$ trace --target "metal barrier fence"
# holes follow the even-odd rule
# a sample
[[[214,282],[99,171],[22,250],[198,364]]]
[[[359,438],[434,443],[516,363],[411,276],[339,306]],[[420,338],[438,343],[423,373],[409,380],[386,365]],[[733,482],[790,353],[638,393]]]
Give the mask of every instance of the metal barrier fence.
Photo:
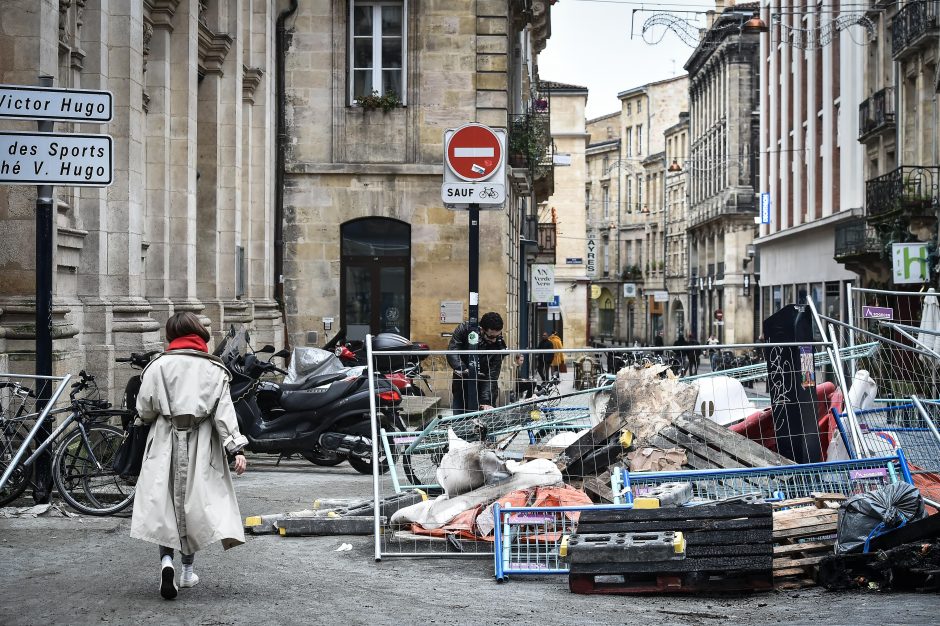
[[[504,582],[508,575],[567,575],[569,567],[562,552],[562,546],[566,537],[575,533],[579,514],[586,510],[619,510],[632,507],[619,505],[568,506],[550,507],[502,507],[497,503],[494,507],[494,517],[496,521],[494,528],[494,555],[495,575],[497,582]]]
[[[433,496],[445,491],[456,498],[432,499],[381,524],[376,516],[375,557],[430,555],[473,556],[493,554],[492,503],[510,490],[519,497],[509,504],[531,505],[524,495],[539,487],[564,483],[582,487],[597,499],[610,499],[611,466],[624,462],[632,471],[667,470],[681,471],[793,465],[792,455],[814,437],[821,439],[813,448],[825,450],[837,427],[828,410],[838,391],[838,382],[816,380],[821,359],[847,359],[876,349],[859,345],[851,351],[840,351],[827,341],[798,344],[751,344],[641,348],[594,348],[551,350],[381,352],[383,363],[402,366],[417,390],[408,390],[399,408],[404,418],[391,429],[378,407],[373,407],[373,446],[376,457],[386,459],[387,466],[375,465],[374,494],[376,503],[417,486]],[[776,429],[766,382],[736,380],[733,366],[709,373],[709,362],[701,364],[697,376],[686,379],[693,359],[708,355],[709,349],[733,365],[734,358],[759,358],[784,348],[801,348],[815,358],[774,362],[774,375],[795,384],[808,380],[817,382],[817,397],[800,401],[821,420],[819,432],[793,434]],[[500,364],[496,382],[454,377],[454,359],[471,356]],[[465,413],[452,396],[463,384],[487,385],[491,406]],[[569,372],[559,372],[547,357],[562,356]],[[371,373],[377,371],[374,353],[367,351]],[[526,365],[545,376],[524,376]],[[595,377],[612,362],[617,370]],[[583,499],[558,504],[575,506],[589,503]],[[752,371],[768,364],[759,362],[749,365]]]
[[[0,501],[10,502],[26,489],[30,481],[30,472],[23,468],[21,464],[34,439],[46,425],[50,412],[66,388],[71,377],[67,375],[60,377],[52,377],[5,373],[0,373],[0,473]],[[44,396],[50,399],[41,411],[37,411],[37,399]]]
[[[838,493],[848,496],[873,490],[900,480],[912,482],[903,453],[900,449],[895,455],[876,458],[773,467],[699,471],[635,473],[622,468],[620,477],[621,495],[629,494],[634,498],[640,497],[661,485],[675,482],[690,483],[692,487],[692,504],[703,504],[743,498],[751,496],[767,500],[784,500],[809,496],[813,493]]]

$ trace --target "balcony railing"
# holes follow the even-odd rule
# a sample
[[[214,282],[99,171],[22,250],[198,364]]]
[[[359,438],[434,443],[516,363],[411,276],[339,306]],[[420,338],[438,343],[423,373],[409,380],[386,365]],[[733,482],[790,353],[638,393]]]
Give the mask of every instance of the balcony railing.
[[[863,220],[859,219],[838,225],[835,230],[834,258],[838,261],[846,261],[869,255],[877,255],[881,253],[881,248],[874,229]]]
[[[896,58],[909,49],[936,34],[938,26],[938,8],[940,1],[936,0],[916,0],[907,4],[899,10],[892,23],[892,55]]]
[[[859,105],[859,140],[872,133],[884,129],[893,128],[895,123],[895,92],[894,87],[888,87],[875,93]]]
[[[538,223],[538,256],[547,260],[550,258],[552,263],[554,263],[556,252],[556,225],[553,223]]]
[[[866,209],[870,220],[900,213],[914,215],[933,214],[940,205],[940,166],[902,166],[884,175],[866,181]]]

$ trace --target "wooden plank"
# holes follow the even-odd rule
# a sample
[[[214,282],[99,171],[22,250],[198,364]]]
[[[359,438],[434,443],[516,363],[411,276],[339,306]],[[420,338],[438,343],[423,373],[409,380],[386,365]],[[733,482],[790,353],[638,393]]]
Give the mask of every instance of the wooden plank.
[[[615,521],[681,520],[696,519],[727,519],[761,517],[770,517],[772,507],[768,504],[726,503],[712,506],[676,507],[649,509],[590,510],[582,512],[581,520],[586,522]]]
[[[604,419],[566,448],[564,455],[568,458],[567,466],[573,466],[579,460],[597,448],[606,444],[610,437],[621,431],[625,426],[625,420],[620,417],[620,412],[614,412]]]
[[[613,503],[613,495],[609,481],[605,481],[601,476],[596,476],[584,478],[582,486],[583,490],[590,495],[595,496],[593,500],[609,503]]]
[[[795,498],[772,503],[775,515],[783,509],[790,509],[809,506],[815,506],[815,499],[808,497],[801,498]]]
[[[683,447],[689,456],[695,457],[690,465],[696,469],[731,468],[739,468],[744,467],[732,457],[711,447],[704,441],[697,439],[673,426],[665,429],[658,434],[670,444],[663,447]]]
[[[534,445],[528,445],[523,452],[523,458],[527,460],[542,459],[554,460],[565,452],[566,448],[559,446],[550,446],[539,444]]]
[[[772,569],[772,559],[768,556],[748,556],[739,558],[731,557],[712,557],[697,559],[683,559],[670,561],[621,563],[617,562],[587,563],[571,564],[571,574],[667,573],[678,572],[714,572],[719,573],[748,571],[770,573]]]
[[[820,550],[833,551],[834,541],[821,541],[819,542],[809,542],[785,545],[779,546],[775,546],[773,551],[775,555],[787,554]]]
[[[707,442],[713,447],[718,448],[737,459],[740,463],[752,467],[776,466],[793,464],[793,461],[768,449],[761,445],[710,420],[692,413],[684,413],[674,421],[674,425],[689,434]]]
[[[774,566],[773,573],[774,578],[784,578],[792,576],[807,576],[807,569],[804,567],[780,567]]]
[[[801,538],[817,536],[834,535],[837,531],[836,523],[824,523],[811,526],[774,530],[773,536],[775,540],[787,538]]]
[[[820,556],[807,557],[799,559],[791,559],[787,558],[781,559],[774,558],[773,562],[775,567],[779,566],[782,567],[793,567],[807,565],[816,565],[829,555],[818,555]]]
[[[767,517],[758,517],[754,518],[724,519],[678,520],[671,521],[667,524],[670,530],[679,531],[704,530],[740,530],[772,528],[772,520]],[[586,522],[582,519],[579,524],[579,528],[593,528],[592,532],[654,532],[663,528],[664,522],[655,520],[645,521]]]
[[[687,545],[686,554],[686,559],[695,558],[725,556],[764,556],[774,553],[772,545],[765,542],[758,543],[719,545]]]
[[[798,528],[801,527],[815,525],[827,522],[838,523],[838,511],[823,509],[813,509],[817,513],[811,513],[799,516],[787,516],[787,517],[775,515],[773,517],[774,527],[780,529]]]

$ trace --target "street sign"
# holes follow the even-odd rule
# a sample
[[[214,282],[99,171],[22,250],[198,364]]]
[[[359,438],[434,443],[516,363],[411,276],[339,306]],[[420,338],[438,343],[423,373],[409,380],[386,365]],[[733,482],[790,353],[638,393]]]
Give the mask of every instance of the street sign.
[[[505,201],[505,185],[493,183],[443,183],[441,190],[441,196],[444,203],[457,204],[465,204],[474,203],[482,205],[502,205]]]
[[[35,87],[15,85],[0,85],[0,117],[9,118],[39,120],[51,120],[93,123],[110,122],[113,114],[113,95],[107,91]]]
[[[554,275],[554,266],[549,264],[533,264],[531,267],[531,277],[530,302],[548,302],[553,301],[555,284]]]
[[[504,159],[504,146],[505,132],[500,136],[492,129],[481,124],[471,123],[454,130],[449,138],[445,137],[445,164],[459,179],[470,182],[478,182],[488,180],[500,169]]]
[[[597,234],[591,231],[588,235],[586,247],[586,272],[587,276],[592,278],[596,277],[597,269],[596,260],[596,242]]]
[[[566,265],[579,265],[583,264],[583,257],[566,257],[565,261]]]
[[[623,297],[628,298],[635,298],[637,294],[637,285],[634,283],[623,283]]]
[[[927,282],[929,273],[929,251],[927,243],[917,242],[913,243],[892,243],[893,279],[894,284],[914,284]]]
[[[769,192],[762,192],[760,195],[760,224],[770,224],[771,220],[771,200]]]
[[[668,302],[669,297],[667,291],[658,290],[653,292],[653,302]]]
[[[32,133],[0,131],[0,184],[32,185],[109,186],[113,178],[113,147],[110,135],[46,133]]]
[[[887,307],[867,306],[863,306],[863,319],[885,319],[889,320],[893,319],[893,308]]]

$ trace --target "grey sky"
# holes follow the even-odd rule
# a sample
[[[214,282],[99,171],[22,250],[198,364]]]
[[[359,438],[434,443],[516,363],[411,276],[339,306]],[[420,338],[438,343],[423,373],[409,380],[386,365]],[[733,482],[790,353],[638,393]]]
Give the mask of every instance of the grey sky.
[[[632,87],[686,73],[681,68],[694,49],[683,43],[673,32],[664,32],[660,26],[654,37],[664,34],[660,43],[651,46],[642,39],[642,24],[654,11],[636,12],[633,27],[634,35],[631,41],[631,15],[642,3],[599,2],[580,0],[559,0],[551,9],[551,36],[544,51],[539,56],[540,79],[574,84],[588,87],[587,117],[591,118],[614,112],[619,108],[616,94]],[[714,8],[714,0],[662,0],[676,8]],[[696,19],[702,24],[705,17],[686,14],[687,18]],[[664,7],[653,2],[645,5],[656,10]]]

